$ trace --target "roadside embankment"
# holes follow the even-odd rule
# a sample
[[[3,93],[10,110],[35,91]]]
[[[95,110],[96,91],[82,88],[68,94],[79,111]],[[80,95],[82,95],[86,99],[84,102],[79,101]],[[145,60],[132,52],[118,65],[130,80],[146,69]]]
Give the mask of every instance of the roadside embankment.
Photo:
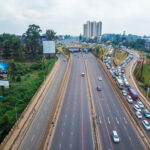
[[[71,62],[72,56],[70,56],[68,62],[64,75],[59,88],[55,101],[53,105],[53,107],[51,113],[50,112],[49,117],[47,125],[43,134],[41,140],[39,144],[39,149],[42,150],[46,150],[50,148],[51,143],[55,130],[58,118],[59,118],[59,114],[60,114],[64,98],[64,97],[67,87],[70,74],[71,66]]]
[[[20,144],[27,132],[39,108],[42,103],[52,81],[54,79],[55,75],[59,68],[61,60],[59,58],[58,60],[53,67],[50,73],[48,74],[46,78],[40,86],[33,97],[32,98],[29,103],[25,110],[23,112],[21,116],[14,125],[9,133],[1,144],[0,147],[0,149],[6,150],[11,149],[18,149],[18,148]]]

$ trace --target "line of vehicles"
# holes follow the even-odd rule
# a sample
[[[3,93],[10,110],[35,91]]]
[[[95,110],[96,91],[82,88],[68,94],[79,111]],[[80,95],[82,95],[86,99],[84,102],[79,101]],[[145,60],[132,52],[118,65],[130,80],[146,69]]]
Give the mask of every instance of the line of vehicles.
[[[128,50],[129,55],[124,61],[120,63],[120,64],[116,69],[113,65],[112,61],[112,57],[109,55],[105,56],[104,58],[104,62],[106,66],[113,78],[116,82],[116,83],[122,92],[123,96],[125,97],[127,101],[130,105],[131,108],[135,110],[135,114],[139,120],[140,118],[142,123],[146,130],[150,130],[150,124],[148,120],[150,118],[150,114],[149,110],[145,109],[143,104],[138,97],[138,95],[130,86],[126,78],[125,73],[125,68],[128,63],[134,58],[133,53],[130,53]],[[114,131],[113,131],[112,136],[113,140],[115,143],[119,143],[120,142],[119,137],[117,133],[117,131]],[[116,136],[114,134],[114,132],[115,132]],[[116,141],[115,136],[117,139]],[[143,120],[141,119],[144,118]]]
[[[123,62],[121,62],[117,68],[114,67],[112,61],[112,57],[108,56],[105,56],[104,58],[104,62],[106,66],[116,83],[122,92],[123,95],[126,99],[129,104],[130,107],[134,110],[135,110],[135,115],[138,117],[136,118],[143,120],[141,121],[146,130],[150,130],[150,124],[148,120],[149,118],[150,120],[150,111],[145,108],[143,104],[140,100],[138,96],[138,95],[133,88],[131,88],[126,78],[125,73],[125,68],[128,63],[134,58],[133,53],[132,53],[128,51],[129,55]]]

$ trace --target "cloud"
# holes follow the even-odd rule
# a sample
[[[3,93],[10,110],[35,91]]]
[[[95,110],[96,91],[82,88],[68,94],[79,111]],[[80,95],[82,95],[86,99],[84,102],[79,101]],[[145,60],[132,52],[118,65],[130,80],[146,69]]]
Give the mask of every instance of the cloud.
[[[124,29],[129,33],[137,34],[142,35],[146,34],[146,35],[150,34],[149,28],[150,24],[150,15],[149,17],[150,11],[149,7],[150,5],[150,1],[148,0],[91,0],[33,0],[27,0],[23,1],[17,0],[4,0],[6,1],[1,0],[0,26],[0,33],[6,32],[11,33],[21,34],[25,32],[29,24],[36,24],[40,26],[44,33],[46,29],[53,29],[59,34],[68,34],[79,35],[83,31],[82,27],[84,23],[88,20],[94,20],[99,21],[100,19],[103,23],[103,33],[122,33]]]

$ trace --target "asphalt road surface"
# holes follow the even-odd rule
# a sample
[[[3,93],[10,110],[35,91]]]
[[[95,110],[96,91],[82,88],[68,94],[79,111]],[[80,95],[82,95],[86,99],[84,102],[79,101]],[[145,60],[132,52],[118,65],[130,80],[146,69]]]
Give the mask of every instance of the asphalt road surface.
[[[66,67],[67,61],[64,61],[65,58],[62,56],[60,56],[62,64],[61,62],[61,64],[58,71],[57,71],[56,75],[53,80],[51,86],[50,86],[46,96],[45,95],[45,99],[41,105],[30,127],[19,149],[22,150],[36,150],[40,141],[42,135],[47,124],[48,119],[50,112],[51,112],[54,101],[57,94],[58,89],[60,85],[61,81],[62,78]]]
[[[72,54],[72,62],[71,71],[68,84],[64,98],[64,102],[63,103],[61,112],[59,117],[58,120],[52,141],[50,149],[53,150],[70,150],[68,149],[75,150],[93,150],[93,145],[91,129],[90,116],[89,112],[88,99],[88,93],[87,88],[86,77],[82,77],[80,73],[85,72],[83,60],[80,53],[74,53],[76,54]]]
[[[88,70],[89,77],[92,95],[96,113],[97,117],[97,120],[102,148],[104,150],[109,150],[107,149],[116,150],[143,150],[144,148],[138,137],[134,127],[133,126],[129,120],[123,108],[120,103],[118,98],[113,90],[111,85],[106,75],[101,68],[92,54],[88,53],[90,54],[84,54]],[[112,130],[116,130],[120,138],[120,142],[119,144],[115,144],[112,140]],[[96,89],[98,85],[101,87],[102,91],[97,91]],[[98,78],[100,76],[102,77],[102,81],[99,81]]]

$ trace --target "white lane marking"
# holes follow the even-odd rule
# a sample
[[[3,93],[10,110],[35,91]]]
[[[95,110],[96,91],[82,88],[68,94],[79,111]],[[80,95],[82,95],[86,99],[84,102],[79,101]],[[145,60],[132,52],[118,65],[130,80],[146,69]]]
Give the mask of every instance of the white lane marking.
[[[99,115],[99,121],[101,125],[101,119]]]
[[[61,149],[61,143],[59,146],[59,149]]]
[[[72,125],[74,125],[74,122],[72,122]]]
[[[64,127],[66,125],[65,121],[64,123]]]
[[[127,125],[127,121],[124,116],[125,125],[126,123]]]
[[[64,133],[63,132],[62,130],[62,137]]]
[[[73,114],[73,119],[75,116],[75,114]]]
[[[67,118],[67,114],[65,114],[65,118]]]
[[[35,137],[35,135],[33,135],[31,139],[31,143]]]
[[[39,127],[39,123],[38,123],[36,128],[38,129]]]
[[[70,148],[72,148],[72,144],[70,144]]]
[[[72,131],[71,133],[72,137],[74,133]]]
[[[110,125],[110,121],[108,116],[108,122]]]
[[[116,121],[118,125],[119,123],[119,122],[116,116]]]

